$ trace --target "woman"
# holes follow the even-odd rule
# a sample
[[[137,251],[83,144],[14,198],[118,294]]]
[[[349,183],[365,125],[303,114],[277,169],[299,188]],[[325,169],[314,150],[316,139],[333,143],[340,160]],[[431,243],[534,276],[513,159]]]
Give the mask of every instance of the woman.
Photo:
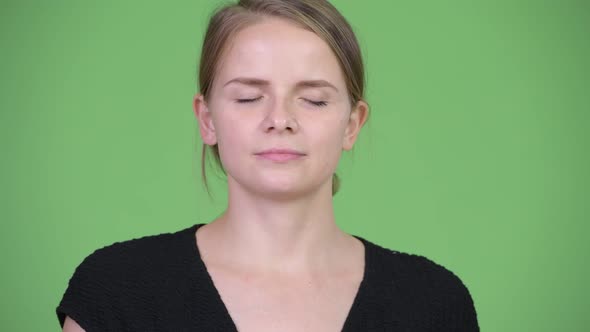
[[[359,237],[349,235],[338,228],[334,220],[333,197],[338,188],[338,179],[334,173],[343,150],[351,150],[368,116],[368,106],[364,99],[364,71],[358,43],[349,25],[334,7],[324,0],[243,0],[219,10],[211,19],[203,45],[199,76],[201,92],[194,97],[194,108],[203,142],[212,151],[228,178],[228,207],[220,216],[208,224],[198,224],[172,234],[163,234],[117,243],[95,251],[77,268],[56,311],[64,331],[404,331],[478,331],[477,318],[470,294],[459,278],[443,267],[423,257],[385,249]]]

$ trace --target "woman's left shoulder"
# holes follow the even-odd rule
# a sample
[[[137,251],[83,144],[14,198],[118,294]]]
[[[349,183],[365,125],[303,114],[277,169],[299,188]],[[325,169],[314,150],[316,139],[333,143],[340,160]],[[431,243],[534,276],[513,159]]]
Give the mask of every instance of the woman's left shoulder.
[[[465,327],[470,327],[464,331],[478,331],[477,315],[473,299],[467,286],[457,274],[438,262],[423,255],[394,250],[381,246],[365,240],[367,246],[369,263],[372,270],[373,279],[381,289],[389,289],[397,296],[411,302],[405,305],[415,304],[417,308],[427,308],[428,315],[435,321],[440,321],[443,326],[455,326],[454,324]]]
[[[412,282],[418,282],[433,286],[459,288],[466,288],[465,284],[458,275],[440,263],[426,256],[407,252],[390,249],[374,243],[367,241],[371,255],[372,262],[374,266],[379,266],[383,273],[397,279],[406,279]]]
[[[395,284],[396,283],[403,289],[411,290],[416,293],[421,293],[425,296],[438,298],[453,302],[461,302],[471,306],[473,305],[473,300],[467,286],[457,273],[448,268],[442,264],[426,256],[418,254],[390,249],[374,243],[367,241],[369,256],[368,258],[372,260],[371,264],[378,272],[379,277]]]

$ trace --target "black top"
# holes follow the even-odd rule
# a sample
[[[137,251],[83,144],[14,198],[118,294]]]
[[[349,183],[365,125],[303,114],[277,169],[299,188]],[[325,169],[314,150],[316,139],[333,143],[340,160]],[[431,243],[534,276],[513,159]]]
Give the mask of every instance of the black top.
[[[235,326],[201,258],[194,236],[196,231],[202,224],[196,224],[180,231],[143,237],[113,244],[94,251],[77,267],[56,312],[62,328],[67,314],[73,318],[86,332],[111,331],[237,331]],[[355,235],[365,245],[365,268],[364,275],[342,331],[479,331],[476,312],[469,291],[455,274],[425,257],[386,249]]]

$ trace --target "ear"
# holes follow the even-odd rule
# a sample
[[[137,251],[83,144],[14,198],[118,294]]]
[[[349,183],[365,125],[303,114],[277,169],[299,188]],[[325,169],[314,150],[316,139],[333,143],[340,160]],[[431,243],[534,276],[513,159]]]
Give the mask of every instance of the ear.
[[[355,142],[361,129],[368,118],[369,110],[368,104],[364,101],[360,99],[353,108],[350,115],[343,140],[343,149],[348,151],[352,149]]]
[[[200,94],[196,94],[193,100],[193,108],[199,124],[200,132],[201,137],[204,143],[208,145],[215,145],[217,142],[215,127],[214,127],[212,114],[209,109],[203,95],[199,93]]]

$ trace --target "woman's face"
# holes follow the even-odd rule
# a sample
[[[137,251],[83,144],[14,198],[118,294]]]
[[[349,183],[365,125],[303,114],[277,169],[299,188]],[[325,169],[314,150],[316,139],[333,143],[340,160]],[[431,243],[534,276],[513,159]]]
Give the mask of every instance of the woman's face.
[[[232,40],[219,64],[208,101],[204,102],[202,95],[196,95],[194,104],[204,142],[209,145],[218,144],[221,160],[228,176],[228,185],[239,185],[248,192],[277,199],[299,196],[317,190],[323,186],[331,191],[331,178],[337,167],[342,151],[351,149],[368,112],[365,102],[351,105],[345,81],[337,59],[327,44],[314,33],[297,26],[286,20],[269,18],[241,30]],[[285,156],[278,155],[265,157],[259,154],[267,149],[288,149],[297,151],[303,155],[291,160],[276,160]]]

